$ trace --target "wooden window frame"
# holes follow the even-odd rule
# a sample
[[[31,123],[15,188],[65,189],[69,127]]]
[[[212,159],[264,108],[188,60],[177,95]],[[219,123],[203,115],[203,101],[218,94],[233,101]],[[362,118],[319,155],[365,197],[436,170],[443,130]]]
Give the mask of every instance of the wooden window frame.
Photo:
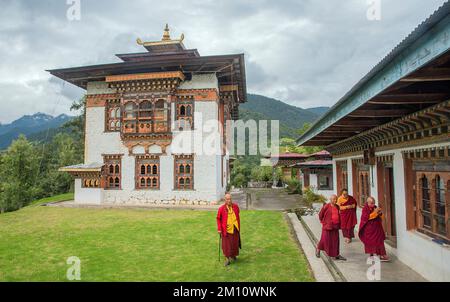
[[[341,193],[343,189],[349,189],[348,186],[348,169],[347,160],[342,160],[344,161],[336,161],[336,166],[337,186],[337,193],[339,194]]]
[[[171,106],[170,97],[166,96],[159,96],[161,97],[147,98],[143,98],[138,100],[130,99],[124,99],[122,107],[122,133],[126,135],[151,134],[171,133],[171,127],[170,123],[171,119]],[[157,107],[157,103],[163,101],[164,106],[161,108]],[[150,108],[145,108],[142,106],[148,102],[151,106]],[[129,104],[133,105],[133,110],[126,110]],[[158,128],[160,124],[166,124],[162,128]],[[131,117],[127,117],[130,113]],[[162,113],[162,119],[161,116],[161,111]]]
[[[160,155],[137,155],[135,162],[135,186],[136,190],[160,190],[160,178],[161,172],[160,159]],[[145,184],[146,185],[142,186],[142,182],[143,178],[145,180]],[[142,167],[144,167],[144,174],[142,174]],[[155,166],[157,173],[154,173]],[[156,187],[154,183],[155,178],[156,180]],[[150,179],[150,185],[148,184]]]
[[[118,99],[114,99],[116,100],[108,100],[106,101],[105,112],[105,132],[120,132],[122,128],[122,109],[120,105],[120,100]],[[111,127],[111,123],[114,123],[115,126]]]
[[[122,190],[122,155],[116,154],[118,155],[103,155],[104,161],[105,188],[105,190]],[[110,180],[113,179],[113,186],[110,186]],[[113,166],[113,169],[111,173],[111,166]],[[116,183],[118,178],[118,184]]]
[[[176,125],[176,129],[179,131],[187,131],[194,130],[194,120],[195,106],[195,102],[193,98],[187,98],[185,99],[180,99],[176,101],[175,116]],[[190,126],[191,127],[182,127],[181,122],[182,121],[188,121]],[[186,108],[190,108],[190,113],[189,115]],[[181,111],[184,107],[185,111],[183,115]]]
[[[352,160],[352,174],[353,192],[353,196],[356,200],[359,207],[364,207],[365,204],[368,197],[371,196],[371,167],[363,164],[363,159]]]
[[[194,184],[194,155],[175,155],[174,162],[174,190],[179,191],[193,191],[195,187]],[[185,186],[185,182],[187,178],[190,181],[189,186]],[[189,173],[186,173],[185,170],[189,164]],[[180,180],[182,179],[184,184],[180,186]],[[180,172],[180,167],[183,166],[183,172]]]
[[[318,173],[317,176],[317,186],[318,190],[328,191],[333,190],[333,174],[331,173]],[[320,179],[321,177],[325,177],[328,178],[329,185],[325,187],[322,187],[320,184]]]
[[[450,210],[449,194],[450,177],[448,172],[432,171],[415,171],[415,191],[416,201],[415,199],[417,230],[425,234],[430,237],[444,241],[446,244],[450,244],[450,220],[449,222]],[[437,183],[436,181],[438,177],[444,181],[444,187],[440,189],[445,191],[444,212],[445,210],[444,217],[437,213]],[[429,208],[427,214],[430,220],[430,226],[425,225],[424,215],[425,216],[423,189],[424,190],[422,182],[425,178],[427,180],[427,184]],[[446,234],[439,233],[437,219],[439,217],[444,220]]]

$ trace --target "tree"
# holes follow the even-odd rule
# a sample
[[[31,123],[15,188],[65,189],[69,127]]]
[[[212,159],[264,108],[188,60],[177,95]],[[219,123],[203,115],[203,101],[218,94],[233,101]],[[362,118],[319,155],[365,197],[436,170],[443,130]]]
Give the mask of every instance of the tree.
[[[36,192],[36,182],[39,176],[39,159],[33,147],[22,134],[17,140],[15,140],[1,158],[0,182],[1,184],[0,207],[0,211],[3,212],[16,210],[26,205],[33,200]]]

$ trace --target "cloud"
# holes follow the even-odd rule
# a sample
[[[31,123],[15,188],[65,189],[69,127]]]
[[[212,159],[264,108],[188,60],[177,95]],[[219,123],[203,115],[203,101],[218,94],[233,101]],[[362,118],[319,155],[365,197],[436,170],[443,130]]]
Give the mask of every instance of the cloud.
[[[0,121],[5,124],[23,115],[39,111],[53,114],[68,113],[71,102],[82,95],[83,90],[54,78],[44,70],[48,69],[116,62],[115,53],[142,52],[143,48],[134,43],[137,37],[147,40],[160,40],[164,24],[169,22],[174,38],[184,32],[186,47],[197,48],[202,55],[212,55],[234,53],[246,53],[248,91],[278,98],[290,104],[303,107],[333,104],[342,96],[398,43],[445,1],[441,0],[382,0],[382,21],[368,21],[366,17],[367,0],[282,0],[278,1],[266,0],[235,1],[231,0],[187,0],[159,1],[81,0],[81,21],[70,21],[65,17],[68,6],[65,0],[16,1],[3,0],[0,12],[0,56],[4,60],[0,66]]]

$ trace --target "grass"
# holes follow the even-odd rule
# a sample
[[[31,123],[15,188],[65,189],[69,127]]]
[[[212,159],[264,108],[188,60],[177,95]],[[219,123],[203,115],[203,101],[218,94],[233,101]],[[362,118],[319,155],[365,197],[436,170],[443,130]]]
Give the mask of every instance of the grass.
[[[67,194],[63,194],[37,200],[32,202],[29,206],[39,206],[46,203],[53,202],[69,201],[74,199],[74,193],[65,193]]]
[[[275,281],[313,281],[305,258],[299,250],[291,234],[282,212],[242,211],[242,239],[243,247],[239,261],[226,269],[218,259],[218,236],[215,224],[215,213],[205,211],[156,210],[98,209],[39,207],[28,207],[19,211],[0,215],[0,281],[67,281],[66,272],[69,266],[66,262],[69,256],[78,256],[81,261],[81,281]]]

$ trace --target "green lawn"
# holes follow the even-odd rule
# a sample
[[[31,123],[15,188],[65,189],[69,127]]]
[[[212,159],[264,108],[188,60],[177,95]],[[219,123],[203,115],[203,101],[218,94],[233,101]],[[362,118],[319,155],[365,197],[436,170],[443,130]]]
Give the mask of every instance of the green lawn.
[[[46,203],[54,202],[69,201],[74,199],[74,193],[67,193],[59,195],[58,195],[34,201],[29,205],[32,206],[38,206],[43,204]]]
[[[28,207],[19,211],[0,215],[0,281],[66,281],[66,270],[70,267],[66,263],[67,257],[76,256],[81,259],[81,281],[313,281],[306,261],[293,239],[282,213],[276,212],[246,211],[242,212],[242,238],[243,248],[239,261],[227,269],[218,260],[218,236],[215,224],[215,213],[204,211],[98,209],[89,209],[41,207]]]

